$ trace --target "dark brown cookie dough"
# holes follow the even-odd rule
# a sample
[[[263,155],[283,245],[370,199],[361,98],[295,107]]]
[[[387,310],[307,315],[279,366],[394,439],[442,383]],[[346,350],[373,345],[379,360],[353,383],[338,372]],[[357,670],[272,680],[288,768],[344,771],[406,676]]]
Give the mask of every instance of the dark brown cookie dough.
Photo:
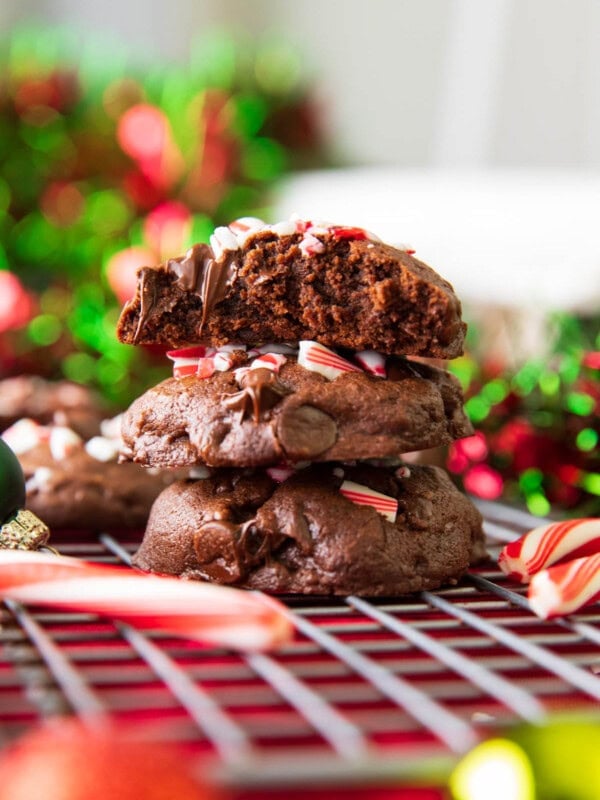
[[[107,416],[107,411],[99,397],[87,387],[68,381],[49,381],[37,376],[17,376],[0,381],[0,433],[21,418],[29,418],[43,424],[53,422],[70,427],[86,439],[98,434],[101,420]]]
[[[302,233],[279,236],[271,231],[263,231],[252,236],[241,249],[223,252],[217,260],[208,245],[197,245],[184,256],[156,267],[143,267],[138,273],[137,295],[124,307],[118,326],[118,338],[125,343],[182,345],[199,342],[218,346],[232,341],[252,344],[314,340],[330,346],[362,350],[374,350],[389,354],[450,358],[461,355],[466,327],[461,320],[461,305],[451,285],[429,267],[406,253],[383,243],[366,239],[339,238],[330,232],[318,236],[324,251],[307,256],[301,247]]]
[[[436,587],[459,578],[471,563],[483,555],[481,515],[453,485],[447,475],[439,468],[411,466],[397,474],[395,469],[329,464],[307,467],[279,485],[263,471],[221,470],[207,480],[177,482],[163,492],[154,504],[142,545],[134,557],[134,565],[143,570],[217,582],[275,593],[339,595],[393,596]],[[368,506],[359,506],[344,497],[338,490],[344,480],[354,481],[398,500],[397,520],[393,523]]]
[[[297,364],[294,358],[289,357],[277,376],[265,369],[251,370],[240,386],[232,372],[220,372],[207,379],[192,377],[167,380],[151,389],[135,401],[123,417],[124,457],[147,466],[178,466],[204,464],[214,467],[266,466],[281,462],[320,461],[397,457],[403,453],[444,444],[472,433],[471,425],[464,413],[462,391],[456,379],[442,370],[417,362],[393,358],[388,360],[388,380],[361,373],[345,373],[332,381]]]
[[[82,446],[77,448],[60,460],[54,459],[47,443],[41,443],[18,457],[26,479],[26,507],[38,516],[51,528],[71,528],[101,530],[119,528],[141,529],[145,526],[152,503],[162,490],[188,471],[182,469],[176,472],[147,470],[134,464],[118,464],[116,460],[104,462],[91,457]]]

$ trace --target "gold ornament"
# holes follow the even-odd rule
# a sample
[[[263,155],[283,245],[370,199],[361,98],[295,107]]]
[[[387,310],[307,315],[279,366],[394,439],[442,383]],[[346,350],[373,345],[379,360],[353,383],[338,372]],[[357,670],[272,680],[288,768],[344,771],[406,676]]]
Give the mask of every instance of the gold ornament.
[[[45,546],[50,536],[50,530],[38,517],[28,510],[20,509],[14,517],[0,526],[0,549],[23,550],[32,550]]]

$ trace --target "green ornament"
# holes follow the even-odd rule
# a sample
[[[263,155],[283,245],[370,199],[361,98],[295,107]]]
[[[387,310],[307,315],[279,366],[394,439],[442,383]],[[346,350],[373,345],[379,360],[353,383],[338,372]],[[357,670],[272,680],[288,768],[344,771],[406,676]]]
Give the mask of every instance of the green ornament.
[[[25,483],[22,469],[16,456],[4,441],[0,438],[0,525],[6,521],[25,505]]]
[[[49,530],[46,525],[33,514],[23,508],[25,504],[26,495],[23,471],[16,456],[4,441],[0,438],[0,548],[9,549],[35,549],[46,544],[49,537]]]

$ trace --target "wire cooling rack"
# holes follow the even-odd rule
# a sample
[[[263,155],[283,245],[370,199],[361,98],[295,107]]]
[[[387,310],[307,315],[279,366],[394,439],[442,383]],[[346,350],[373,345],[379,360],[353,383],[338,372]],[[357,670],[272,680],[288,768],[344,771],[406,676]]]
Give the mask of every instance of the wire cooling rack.
[[[297,634],[294,641],[273,654],[241,655],[175,638],[144,632],[90,615],[41,611],[6,600],[0,614],[0,744],[22,733],[43,717],[72,713],[88,721],[101,716],[129,724],[143,740],[177,742],[201,757],[225,784],[255,788],[431,781],[480,739],[515,721],[539,722],[557,710],[591,710],[600,699],[600,606],[592,606],[565,620],[543,622],[530,613],[524,591],[507,580],[494,566],[499,546],[541,522],[520,510],[492,503],[481,503],[491,560],[452,588],[391,600],[287,598],[286,603]],[[92,535],[53,540],[62,553],[105,563],[127,563],[137,543],[122,535]]]

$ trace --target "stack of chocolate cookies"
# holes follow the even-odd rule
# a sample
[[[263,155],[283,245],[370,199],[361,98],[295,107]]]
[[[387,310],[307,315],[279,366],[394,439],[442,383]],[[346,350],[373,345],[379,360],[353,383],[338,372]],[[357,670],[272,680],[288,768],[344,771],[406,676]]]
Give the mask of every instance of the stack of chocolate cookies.
[[[175,482],[156,499],[135,564],[140,569],[279,593],[393,595],[433,588],[458,579],[482,550],[481,516],[440,468],[402,463],[401,454],[445,444],[473,432],[464,412],[461,388],[453,376],[421,359],[449,359],[461,354],[465,330],[460,303],[450,285],[408,251],[390,247],[363,229],[296,220],[269,225],[250,217],[216,229],[209,245],[195,245],[183,257],[139,270],[136,295],[122,311],[117,334],[123,343],[170,345],[175,375],[143,394],[123,416],[123,458],[150,467],[193,467],[193,478]]]

